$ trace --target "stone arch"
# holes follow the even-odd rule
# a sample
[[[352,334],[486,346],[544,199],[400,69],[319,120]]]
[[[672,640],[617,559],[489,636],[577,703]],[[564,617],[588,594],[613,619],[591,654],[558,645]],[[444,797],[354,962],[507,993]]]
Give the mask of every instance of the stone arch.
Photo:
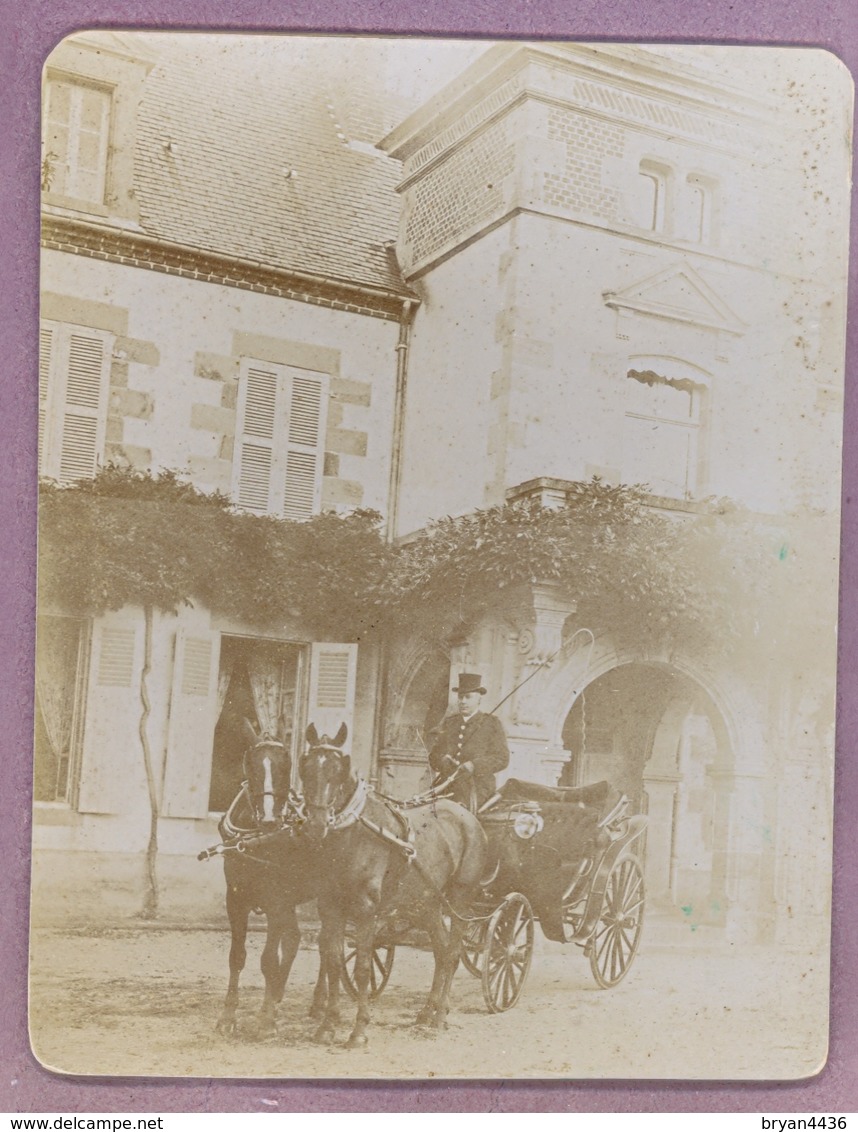
[[[582,645],[565,649],[547,672],[538,691],[546,722],[546,748],[563,749],[563,728],[567,717],[579,695],[604,674],[623,665],[638,664],[669,668],[689,679],[709,697],[724,729],[723,740],[733,751],[742,753],[742,768],[745,774],[767,774],[770,768],[766,757],[765,724],[762,706],[753,696],[747,683],[739,680],[723,669],[717,671],[683,654],[666,650],[643,651],[619,646],[610,634],[596,635],[591,651]]]
[[[420,637],[402,644],[389,667],[382,749],[379,754],[379,770],[381,789],[386,793],[405,798],[417,793],[423,787],[427,769],[427,750],[431,745],[431,730],[443,719],[449,698],[450,657],[448,651]]]
[[[552,743],[570,752],[564,780],[571,784],[606,777],[615,782],[649,818],[645,855],[651,909],[669,923],[706,931],[726,929],[733,939],[765,936],[774,895],[766,889],[773,849],[766,819],[772,805],[774,776],[766,750],[766,707],[763,699],[756,701],[750,689],[724,671],[714,673],[679,655],[624,652],[605,637],[598,639],[586,665],[581,649],[572,650],[549,676],[542,691],[545,705],[557,696],[550,724]],[[589,725],[596,733],[576,752],[571,732],[589,703]]]

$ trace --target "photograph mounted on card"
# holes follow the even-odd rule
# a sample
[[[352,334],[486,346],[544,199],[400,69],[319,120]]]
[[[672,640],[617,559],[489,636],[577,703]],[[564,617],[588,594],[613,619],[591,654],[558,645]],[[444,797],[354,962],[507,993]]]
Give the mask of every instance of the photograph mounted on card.
[[[818,1073],[827,1059],[839,522],[852,81],[834,55],[806,49],[116,32],[76,33],[48,56],[43,80],[39,463],[40,509],[29,1032],[38,1061],[59,1073],[126,1077],[799,1079]]]

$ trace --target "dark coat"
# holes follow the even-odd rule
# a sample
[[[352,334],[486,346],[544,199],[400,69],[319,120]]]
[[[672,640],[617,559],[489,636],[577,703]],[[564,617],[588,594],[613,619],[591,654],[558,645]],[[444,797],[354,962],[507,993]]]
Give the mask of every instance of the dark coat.
[[[502,724],[495,716],[478,712],[465,721],[461,714],[454,714],[443,721],[437,738],[429,755],[430,766],[437,776],[447,777],[453,770],[451,763],[445,760],[445,755],[456,764],[470,762],[474,765],[473,781],[476,787],[478,806],[495,792],[495,774],[509,766],[509,749]],[[453,789],[457,800],[467,800],[469,778],[461,775]]]

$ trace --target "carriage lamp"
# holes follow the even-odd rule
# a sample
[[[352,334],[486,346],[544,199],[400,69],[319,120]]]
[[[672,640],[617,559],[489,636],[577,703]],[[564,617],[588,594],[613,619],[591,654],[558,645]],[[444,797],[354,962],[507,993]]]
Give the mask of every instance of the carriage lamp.
[[[540,814],[528,812],[520,812],[515,817],[513,823],[513,829],[516,835],[521,838],[526,840],[531,838],[543,829],[544,823],[542,816]]]

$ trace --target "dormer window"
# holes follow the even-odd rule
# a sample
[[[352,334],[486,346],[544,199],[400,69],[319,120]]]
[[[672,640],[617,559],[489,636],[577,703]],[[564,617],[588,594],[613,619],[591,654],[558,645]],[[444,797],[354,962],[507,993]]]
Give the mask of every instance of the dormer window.
[[[47,86],[45,106],[42,163],[42,188],[57,197],[103,206],[105,201],[112,92],[107,88],[82,82],[69,78],[49,78]]]

